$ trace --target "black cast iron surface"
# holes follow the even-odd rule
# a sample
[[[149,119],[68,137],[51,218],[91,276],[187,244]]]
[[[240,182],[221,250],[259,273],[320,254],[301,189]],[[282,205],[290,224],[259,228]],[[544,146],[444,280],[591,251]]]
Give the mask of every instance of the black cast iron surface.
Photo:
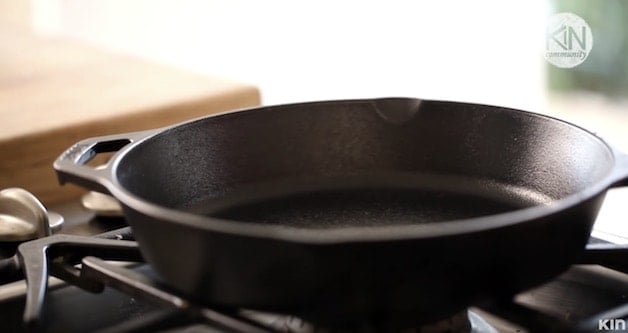
[[[322,324],[351,325],[369,318],[405,326],[442,319],[482,300],[506,298],[548,280],[567,269],[582,252],[607,188],[627,182],[628,158],[614,150],[596,136],[573,125],[544,116],[506,108],[470,104],[399,98],[309,103],[262,108],[213,116],[161,130],[88,139],[69,149],[54,163],[61,181],[69,181],[112,194],[120,200],[145,258],[166,283],[200,304],[239,307],[291,313]],[[95,153],[121,150],[103,171],[82,167]]]

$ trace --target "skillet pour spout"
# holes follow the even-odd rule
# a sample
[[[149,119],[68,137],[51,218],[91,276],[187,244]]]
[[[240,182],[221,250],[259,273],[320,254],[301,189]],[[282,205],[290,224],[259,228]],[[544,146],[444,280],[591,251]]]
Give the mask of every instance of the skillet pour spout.
[[[628,185],[628,157],[585,129],[552,117],[503,107],[408,98],[325,101],[262,107],[214,115],[160,129],[83,140],[61,155],[54,165],[61,182],[72,182],[93,190],[107,192],[119,200],[145,258],[168,285],[202,303],[295,314],[318,323],[334,326],[352,325],[375,315],[406,325],[436,321],[486,299],[506,297],[545,282],[564,271],[582,253],[605,193],[610,187]],[[104,169],[95,170],[84,165],[95,155],[106,151],[118,151]]]

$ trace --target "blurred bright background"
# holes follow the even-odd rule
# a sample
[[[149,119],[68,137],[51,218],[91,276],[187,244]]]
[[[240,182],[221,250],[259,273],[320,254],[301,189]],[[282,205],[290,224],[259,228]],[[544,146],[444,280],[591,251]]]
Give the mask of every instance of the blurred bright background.
[[[30,0],[31,25],[41,34],[66,37],[113,51],[133,55],[200,73],[253,84],[260,88],[264,105],[313,100],[392,96],[410,96],[493,104],[552,114],[579,124],[598,133],[628,152],[628,3],[620,0],[594,1],[577,0],[519,1],[315,1],[307,2],[272,0],[263,1],[223,0]],[[556,68],[545,61],[545,23],[548,16],[558,12],[571,12],[583,18],[590,25],[594,38],[593,49],[584,63],[572,69]],[[627,212],[620,209],[628,196],[624,190],[613,190],[608,200],[621,210],[604,210],[601,215],[608,218],[598,224],[597,231],[628,236]]]
[[[411,1],[313,1],[307,2],[275,0],[263,1],[186,0],[180,1],[158,0],[35,0],[35,24],[40,32],[64,35],[109,48],[142,56],[209,74],[252,83],[260,87],[265,105],[309,100],[397,95],[419,96],[426,98],[455,99],[538,109],[544,101],[545,75],[542,54],[544,29],[542,24],[547,11],[542,1],[534,4],[491,1],[480,5],[476,2],[450,1],[417,2]]]

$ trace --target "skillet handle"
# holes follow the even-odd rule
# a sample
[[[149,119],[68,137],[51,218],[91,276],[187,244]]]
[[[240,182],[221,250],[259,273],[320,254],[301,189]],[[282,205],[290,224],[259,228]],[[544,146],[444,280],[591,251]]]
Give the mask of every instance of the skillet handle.
[[[613,176],[611,187],[615,187],[628,186],[628,154],[621,151],[613,147],[613,151],[615,158],[615,164],[613,173],[612,178]]]
[[[107,163],[105,167],[96,169],[86,165],[91,160],[99,153],[115,152],[130,144],[144,139],[157,132],[155,130],[96,137],[83,140],[75,144],[62,153],[56,160],[53,165],[56,172],[59,183],[63,185],[67,182],[73,183],[95,191],[106,193],[110,193],[110,188],[112,178],[111,163]]]

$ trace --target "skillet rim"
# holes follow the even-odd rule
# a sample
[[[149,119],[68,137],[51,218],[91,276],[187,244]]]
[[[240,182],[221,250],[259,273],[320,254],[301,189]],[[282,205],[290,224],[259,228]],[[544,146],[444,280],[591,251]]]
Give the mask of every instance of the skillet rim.
[[[627,176],[628,169],[618,173],[618,151],[596,134],[580,126],[558,118],[524,110],[492,105],[441,100],[434,100],[403,97],[388,97],[383,98],[329,100],[256,107],[223,112],[190,120],[150,131],[148,135],[125,146],[111,158],[108,170],[108,181],[103,185],[122,205],[160,222],[190,227],[203,231],[235,236],[318,245],[352,243],[403,241],[455,236],[515,226],[523,223],[536,221],[548,216],[561,213],[603,193]],[[425,101],[494,109],[510,112],[522,113],[576,129],[602,144],[611,159],[611,164],[607,174],[593,184],[580,191],[554,201],[549,205],[537,205],[496,214],[476,217],[450,220],[424,224],[394,225],[321,229],[303,228],[216,218],[191,213],[157,204],[144,199],[126,190],[118,180],[117,173],[119,165],[126,155],[136,147],[157,136],[164,135],[170,130],[192,125],[205,119],[232,115],[242,112],[255,112],[280,107],[294,107],[330,103],[374,102],[396,99],[421,102]],[[129,223],[133,226],[136,222],[130,219]]]

